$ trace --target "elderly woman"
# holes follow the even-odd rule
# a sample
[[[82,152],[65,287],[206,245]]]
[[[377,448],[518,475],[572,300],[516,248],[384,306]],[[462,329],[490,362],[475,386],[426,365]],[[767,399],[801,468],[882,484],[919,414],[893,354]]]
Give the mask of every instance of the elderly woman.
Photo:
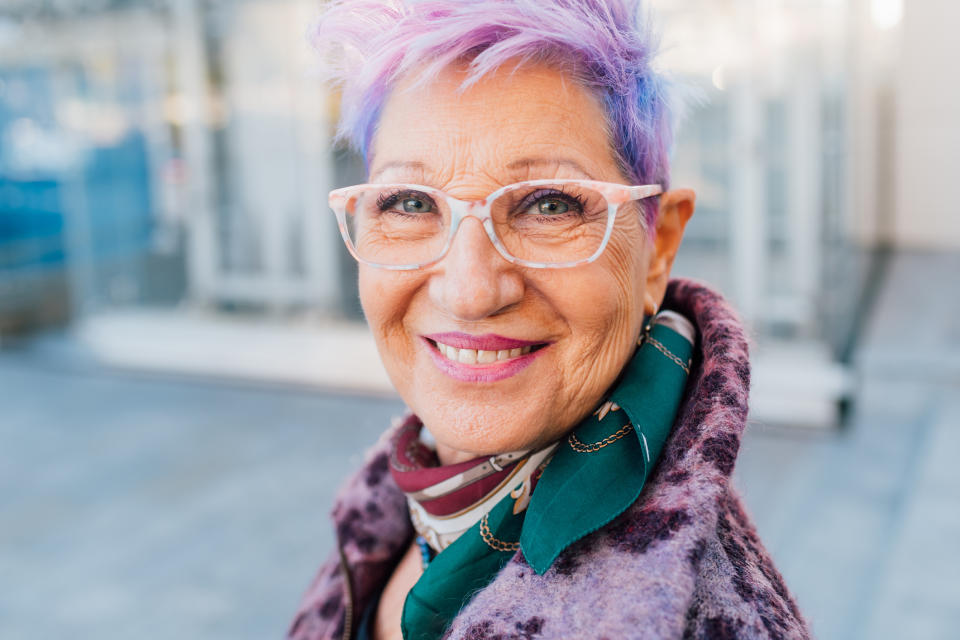
[[[411,413],[387,431],[340,493],[333,512],[338,546],[310,588],[288,634],[294,639],[345,638],[806,638],[808,629],[729,483],[747,411],[749,367],[743,332],[723,299],[700,284],[667,279],[695,200],[691,190],[666,190],[671,132],[666,83],[652,68],[653,43],[638,8],[626,0],[341,0],[328,4],[315,35],[320,48],[337,53],[342,94],[341,135],[365,154],[368,183],[332,191],[330,201],[349,252],[360,262],[360,299],[386,369]]]

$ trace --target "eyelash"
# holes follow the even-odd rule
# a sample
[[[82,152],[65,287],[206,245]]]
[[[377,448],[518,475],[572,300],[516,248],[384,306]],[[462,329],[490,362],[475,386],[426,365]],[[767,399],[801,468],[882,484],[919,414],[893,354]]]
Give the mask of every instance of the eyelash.
[[[525,197],[517,208],[520,212],[532,206],[544,198],[554,198],[562,201],[577,208],[580,214],[584,213],[585,209],[585,203],[581,195],[576,195],[571,193],[567,193],[561,189],[542,189],[533,192]]]
[[[425,194],[408,190],[398,190],[391,193],[381,194],[377,199],[377,206],[380,211],[383,212],[387,210],[405,197],[413,196],[414,197],[424,197]]]

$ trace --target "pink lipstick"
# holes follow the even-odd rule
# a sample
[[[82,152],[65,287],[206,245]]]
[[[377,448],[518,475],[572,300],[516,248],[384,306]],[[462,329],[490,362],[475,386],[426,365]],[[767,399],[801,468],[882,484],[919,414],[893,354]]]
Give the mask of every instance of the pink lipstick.
[[[468,382],[491,382],[511,377],[530,365],[550,343],[510,338],[494,334],[474,335],[456,332],[447,332],[422,336],[429,348],[430,355],[439,369],[455,379]]]

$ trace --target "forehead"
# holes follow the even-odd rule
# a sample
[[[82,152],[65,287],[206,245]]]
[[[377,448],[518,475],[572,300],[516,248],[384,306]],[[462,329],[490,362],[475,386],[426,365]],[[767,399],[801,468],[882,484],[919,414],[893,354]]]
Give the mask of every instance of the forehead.
[[[465,66],[451,66],[427,82],[413,74],[398,84],[385,102],[371,148],[370,179],[374,181],[440,181],[452,175],[485,175],[499,182],[563,175],[606,180],[616,179],[619,172],[610,147],[605,115],[596,97],[567,75],[548,66],[507,64],[464,90]]]

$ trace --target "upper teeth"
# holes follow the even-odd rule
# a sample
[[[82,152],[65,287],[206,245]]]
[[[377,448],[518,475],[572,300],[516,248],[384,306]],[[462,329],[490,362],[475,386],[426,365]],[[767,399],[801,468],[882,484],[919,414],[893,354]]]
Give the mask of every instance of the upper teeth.
[[[438,350],[447,358],[454,361],[467,364],[482,364],[491,363],[517,357],[531,352],[531,346],[527,346],[506,350],[493,351],[469,349],[460,349],[438,342],[436,344]]]

